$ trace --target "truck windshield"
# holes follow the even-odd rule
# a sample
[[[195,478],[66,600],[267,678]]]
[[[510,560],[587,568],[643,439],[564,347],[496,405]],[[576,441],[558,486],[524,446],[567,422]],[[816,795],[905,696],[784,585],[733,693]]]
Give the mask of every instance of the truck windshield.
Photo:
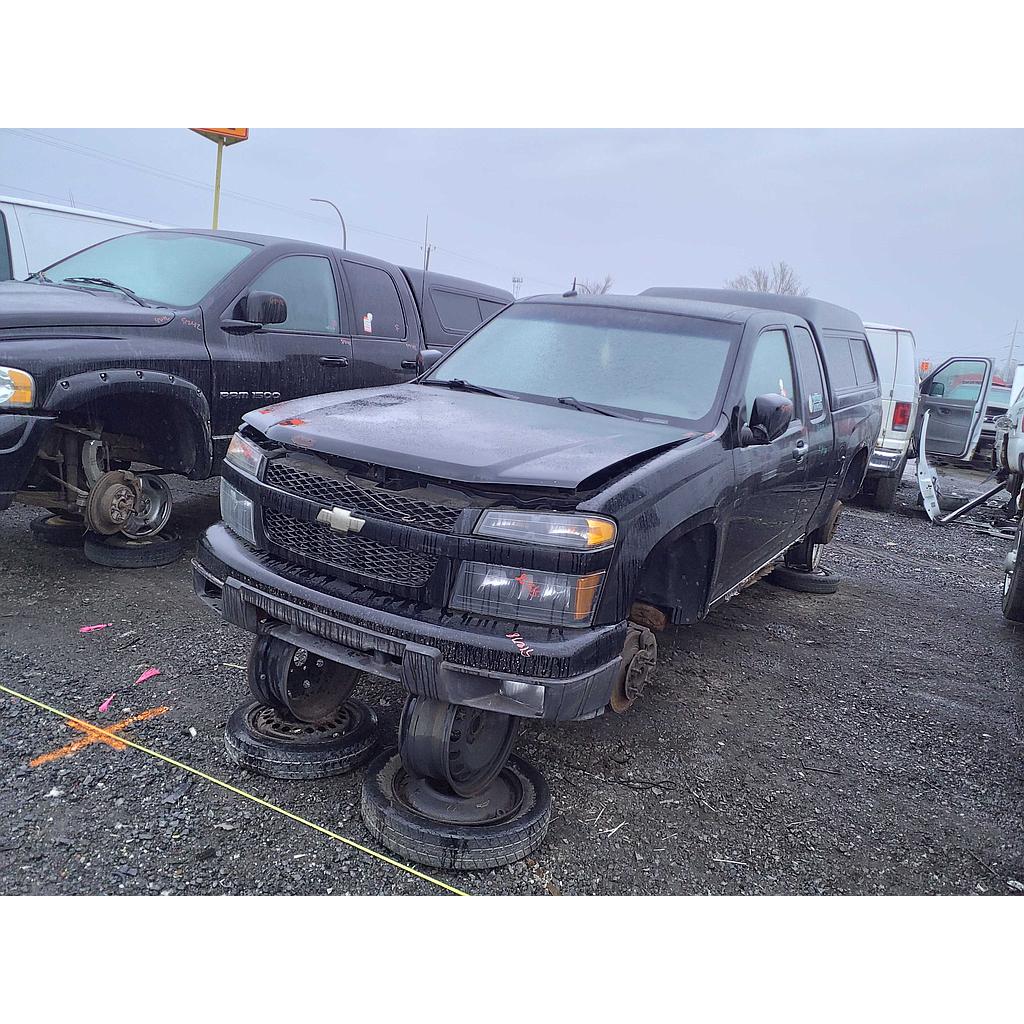
[[[452,380],[539,400],[575,399],[577,412],[582,404],[646,417],[679,419],[695,425],[718,411],[731,347],[740,337],[741,326],[673,314],[597,306],[526,303],[511,306],[469,338],[438,365],[426,380]]]
[[[130,290],[142,299],[171,306],[191,306],[196,304],[226,275],[254,251],[256,246],[237,240],[170,232],[143,232],[121,236],[102,242],[54,264],[42,271],[45,279],[58,284],[69,279],[103,279]]]

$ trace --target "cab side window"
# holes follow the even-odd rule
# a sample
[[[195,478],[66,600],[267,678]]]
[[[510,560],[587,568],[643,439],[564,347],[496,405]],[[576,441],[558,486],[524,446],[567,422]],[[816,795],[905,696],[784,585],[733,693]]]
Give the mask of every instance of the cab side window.
[[[343,265],[350,292],[355,315],[355,335],[392,340],[404,340],[406,336],[406,322],[400,296],[394,281],[390,274],[381,269],[345,260]]]
[[[745,392],[746,416],[749,420],[755,397],[765,394],[779,394],[795,403],[794,373],[785,331],[776,329],[763,332],[757,338],[752,356]],[[795,409],[795,418],[800,418],[800,409]]]
[[[826,413],[827,402],[823,380],[814,342],[808,330],[798,326],[792,329],[792,337],[804,395],[803,410],[811,421],[823,419]],[[802,418],[799,408],[796,412],[797,418]]]
[[[340,334],[340,324],[338,298],[332,267],[327,257],[296,255],[282,258],[261,272],[251,284],[248,291],[266,291],[281,295],[287,304],[287,318],[283,323],[273,326],[274,330],[327,334]]]

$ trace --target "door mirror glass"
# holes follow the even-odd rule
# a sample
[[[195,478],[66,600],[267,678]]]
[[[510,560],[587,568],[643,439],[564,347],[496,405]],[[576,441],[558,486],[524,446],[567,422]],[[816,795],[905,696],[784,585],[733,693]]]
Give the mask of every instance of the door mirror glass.
[[[945,384],[941,381],[933,381],[926,392],[928,394],[932,396],[938,397],[943,395],[945,391]]]
[[[793,418],[794,411],[792,401],[778,394],[764,394],[756,397],[753,402],[748,427],[750,437],[747,443],[758,444],[768,444],[779,438],[787,431]]]
[[[279,294],[263,291],[253,291],[248,294],[244,301],[245,317],[247,321],[265,326],[284,323],[287,318],[287,305],[285,299]]]

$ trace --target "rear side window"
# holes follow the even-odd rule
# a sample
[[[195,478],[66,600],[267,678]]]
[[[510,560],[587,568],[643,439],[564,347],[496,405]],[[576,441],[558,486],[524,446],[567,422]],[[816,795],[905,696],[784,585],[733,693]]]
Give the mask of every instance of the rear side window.
[[[480,299],[481,319],[487,319],[505,307],[507,303],[488,300]]]
[[[13,271],[10,250],[9,235],[6,220],[2,211],[0,211],[0,280],[10,280],[13,276]]]
[[[448,331],[466,333],[476,327],[482,320],[477,298],[475,296],[438,289],[431,289],[431,297],[443,328]]]
[[[250,285],[250,291],[267,291],[283,296],[287,305],[287,319],[271,329],[286,331],[340,334],[339,310],[336,286],[330,262],[326,257],[296,255],[282,258],[261,272]]]
[[[350,290],[355,318],[354,335],[402,341],[406,336],[406,322],[399,293],[392,277],[385,270],[345,260],[343,264]]]
[[[815,420],[825,415],[826,403],[823,381],[814,343],[809,331],[801,327],[793,327],[792,337],[804,398],[803,407],[810,419]]]
[[[781,330],[770,330],[762,333],[756,341],[748,374],[745,396],[747,415],[749,419],[755,397],[766,394],[777,394],[795,401],[794,374],[785,332]],[[798,409],[796,418],[800,418]]]
[[[874,383],[876,379],[866,341],[862,338],[851,338],[850,345],[858,386],[866,386]]]
[[[852,389],[857,387],[857,377],[849,339],[844,337],[827,336],[823,337],[823,347],[830,380],[834,393]]]

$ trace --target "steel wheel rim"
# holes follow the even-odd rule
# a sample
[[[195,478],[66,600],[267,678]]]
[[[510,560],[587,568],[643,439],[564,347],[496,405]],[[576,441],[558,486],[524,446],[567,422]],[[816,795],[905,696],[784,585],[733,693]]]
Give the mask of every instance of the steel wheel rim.
[[[153,536],[161,531],[170,519],[173,500],[170,487],[162,477],[154,474],[145,473],[139,475],[140,495],[138,499],[136,513],[121,530],[125,535],[134,538],[141,538]]]
[[[334,682],[334,664],[324,658],[302,649],[297,649],[290,660],[285,683],[287,707],[292,715],[301,722],[320,722],[335,713],[338,707],[338,688]]]

